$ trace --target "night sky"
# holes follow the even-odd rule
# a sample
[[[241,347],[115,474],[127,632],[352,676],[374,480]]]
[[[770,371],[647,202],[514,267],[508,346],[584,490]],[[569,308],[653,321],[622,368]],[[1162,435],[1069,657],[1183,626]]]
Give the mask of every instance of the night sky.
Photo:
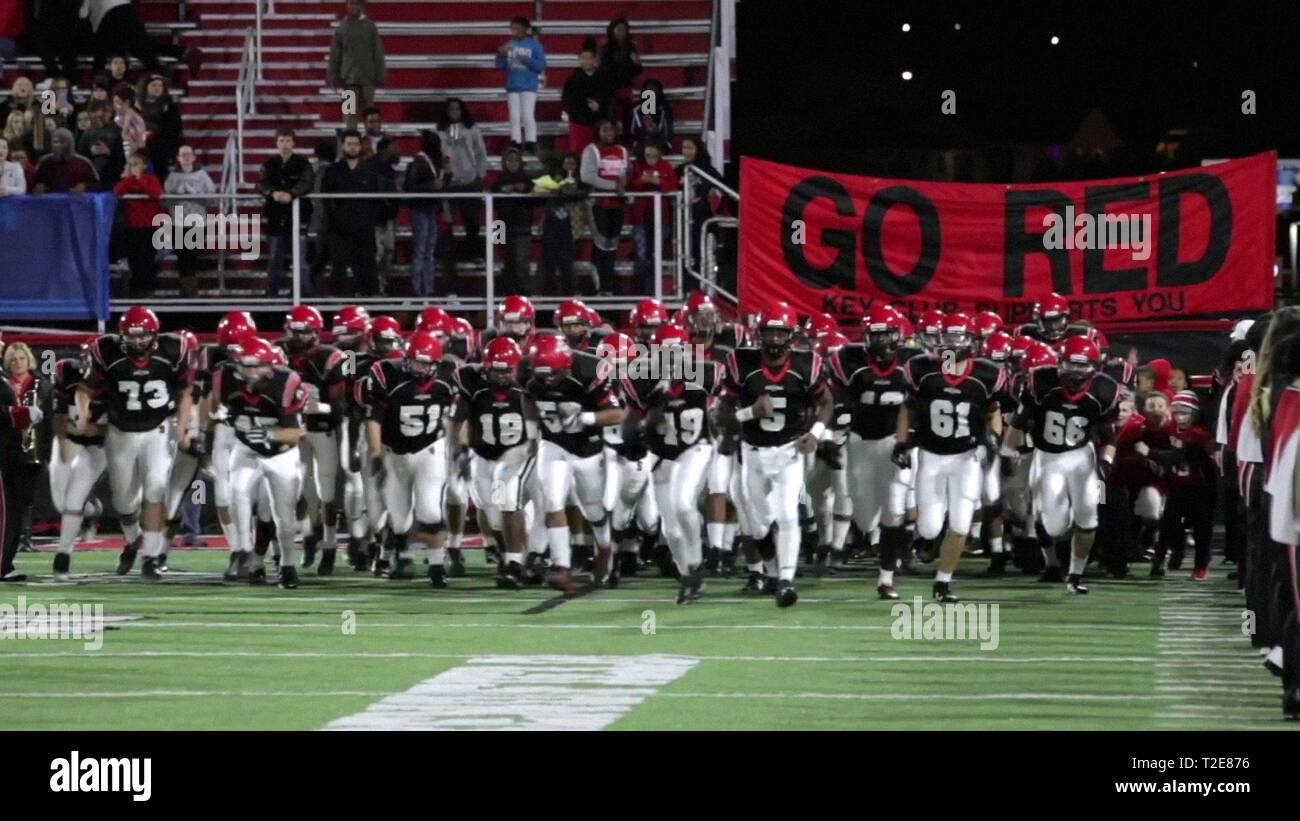
[[[882,155],[908,156],[927,149],[985,149],[1024,144],[1066,144],[1090,109],[1101,107],[1126,145],[1110,158],[1108,171],[1127,174],[1157,169],[1156,144],[1169,128],[1191,129],[1175,159],[1160,167],[1198,165],[1202,157],[1239,156],[1276,147],[1283,157],[1300,155],[1300,4],[1200,3],[1040,3],[1003,14],[989,10],[997,5],[930,2],[823,4],[742,0],[738,8],[738,76],[733,97],[733,135],[735,152],[835,171],[877,173]],[[949,88],[956,93],[957,114],[940,114],[941,94]],[[1257,115],[1241,114],[1243,89],[1257,92]],[[914,73],[910,82],[900,79],[904,69]]]

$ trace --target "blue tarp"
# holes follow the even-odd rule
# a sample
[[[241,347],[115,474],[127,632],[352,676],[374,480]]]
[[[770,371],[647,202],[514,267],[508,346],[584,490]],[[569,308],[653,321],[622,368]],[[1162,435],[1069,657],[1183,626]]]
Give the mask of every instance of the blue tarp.
[[[57,194],[0,197],[0,319],[109,319],[109,243],[117,199],[111,192],[78,196]]]

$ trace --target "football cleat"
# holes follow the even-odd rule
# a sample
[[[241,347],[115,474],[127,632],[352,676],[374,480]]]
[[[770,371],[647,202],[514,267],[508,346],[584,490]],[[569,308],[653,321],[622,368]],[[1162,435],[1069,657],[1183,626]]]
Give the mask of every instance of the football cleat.
[[[331,576],[334,572],[337,551],[332,549],[321,550],[320,562],[317,568],[316,576]]]
[[[307,569],[314,564],[317,556],[320,537],[315,534],[314,530],[304,535],[302,539],[302,545],[303,553],[302,566]]]
[[[70,554],[56,553],[53,560],[53,569],[54,581],[69,581],[70,562],[71,558]]]
[[[915,544],[915,561],[924,564],[932,562],[937,555],[936,540],[918,539]]]
[[[1089,588],[1082,584],[1082,578],[1081,574],[1069,574],[1066,586],[1067,592],[1072,595],[1084,595],[1089,592]]]
[[[373,560],[371,568],[373,575],[377,577],[387,577],[389,572],[390,566],[390,561],[378,556]]]
[[[347,541],[346,554],[348,564],[355,570],[361,571],[366,569],[364,562],[361,540],[357,537],[350,535]]]
[[[1005,575],[1008,558],[1008,554],[1004,552],[991,555],[990,563],[986,575],[995,576]]]
[[[1039,581],[1045,583],[1059,583],[1064,581],[1064,573],[1059,565],[1052,565],[1046,567],[1039,576]]]
[[[951,582],[946,582],[934,581],[932,588],[932,597],[936,600],[945,603],[955,603],[961,600],[953,591]]]
[[[1165,568],[1160,560],[1153,560],[1150,569],[1150,577],[1155,578],[1163,578],[1166,574]]]
[[[162,579],[162,574],[157,565],[157,557],[145,557],[142,563],[141,572],[141,577],[151,581],[158,581]]]
[[[445,588],[448,586],[446,581],[447,575],[446,566],[435,564],[430,564],[428,571],[428,577],[433,588]]]
[[[708,548],[707,555],[704,565],[704,570],[711,576],[717,576],[720,568],[721,554],[721,550],[717,548]]]
[[[1170,551],[1166,569],[1175,571],[1180,569],[1184,560],[1185,552],[1183,549],[1179,548]]]
[[[254,554],[250,560],[248,575],[248,580],[251,585],[261,585],[267,583],[267,576],[264,559],[261,555]]]
[[[740,593],[761,594],[763,591],[763,577],[761,573],[756,571],[749,571],[746,585],[741,589]]]
[[[598,584],[603,583],[609,574],[613,563],[613,553],[612,548],[597,548],[592,571],[593,577],[593,581]]]
[[[518,590],[523,588],[526,584],[523,574],[523,569],[519,563],[515,562],[510,562],[503,572],[496,577],[496,585],[498,589]]]
[[[283,589],[296,589],[298,586],[298,576],[297,569],[291,565],[286,565],[281,568],[278,586]]]
[[[229,556],[229,563],[223,575],[223,581],[231,582],[239,580],[239,573],[241,558],[245,555],[240,551],[232,551]]]
[[[622,576],[636,576],[639,570],[639,557],[635,551],[621,551],[618,555],[618,573]]]
[[[576,586],[572,579],[569,569],[564,567],[554,566],[550,570],[546,580],[548,585],[552,588],[568,595],[574,594]]]
[[[728,550],[723,550],[721,556],[721,560],[720,575],[728,579],[734,575],[736,558],[734,551]]]
[[[895,600],[899,599],[899,595],[895,588],[891,585],[881,584],[877,586],[878,598],[882,600]]]
[[[466,568],[461,549],[449,549],[447,552],[448,559],[445,565],[448,577],[455,578],[461,578],[466,576]]]
[[[761,592],[764,595],[776,595],[778,588],[778,578],[774,576],[763,576],[763,584]]]
[[[539,585],[544,583],[546,579],[545,574],[545,566],[540,554],[530,552],[526,555],[523,568],[525,582],[530,585]]]
[[[780,580],[773,586],[776,599],[776,606],[783,608],[793,606],[798,600],[798,596],[792,582],[788,580]]]
[[[1200,566],[1194,568],[1192,575],[1193,580],[1202,581],[1207,579],[1209,575],[1209,566]]]
[[[1263,666],[1271,673],[1276,676],[1281,677],[1284,675],[1283,661],[1283,649],[1280,644],[1268,650],[1263,662]]]
[[[163,552],[157,557],[155,565],[156,569],[161,573],[165,573],[169,570],[168,563],[168,552]]]
[[[125,575],[130,572],[133,566],[140,546],[142,542],[142,535],[133,541],[125,545],[119,559],[116,569],[116,575]]]
[[[413,580],[415,577],[415,563],[413,559],[400,556],[394,559],[391,569],[388,573],[388,578],[394,580]]]

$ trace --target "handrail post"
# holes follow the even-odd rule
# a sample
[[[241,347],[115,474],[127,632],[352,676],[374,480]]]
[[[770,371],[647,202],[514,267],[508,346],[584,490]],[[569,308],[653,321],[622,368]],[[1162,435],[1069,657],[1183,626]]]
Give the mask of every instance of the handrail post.
[[[485,251],[484,255],[486,271],[485,292],[485,324],[490,321],[492,314],[492,307],[495,303],[494,264],[493,255],[494,247],[493,243],[494,225],[494,198],[492,194],[486,193],[482,195],[486,202],[485,209],[484,232]],[[453,256],[453,274],[455,264]]]
[[[262,13],[263,0],[256,0],[256,41],[254,45],[255,51],[255,64],[256,68],[255,77],[258,82],[264,82],[262,54],[263,28],[263,11]]]
[[[300,222],[300,200],[297,196],[291,200],[291,231],[292,287],[292,303],[296,308],[301,302],[301,283],[300,276],[301,252],[299,240]]]
[[[653,195],[654,227],[654,272],[653,291],[655,300],[661,300],[663,295],[662,290],[662,259],[663,255],[662,218],[662,193],[656,190]]]

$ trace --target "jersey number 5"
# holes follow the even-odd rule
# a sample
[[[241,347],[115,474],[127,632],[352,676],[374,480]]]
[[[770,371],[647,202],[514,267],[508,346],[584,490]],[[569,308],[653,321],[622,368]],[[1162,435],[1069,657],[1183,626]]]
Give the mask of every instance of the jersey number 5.
[[[787,398],[783,396],[770,396],[770,401],[774,412],[771,417],[764,417],[760,419],[760,428],[765,431],[774,432],[779,432],[784,430],[786,417],[782,411],[787,405]]]

